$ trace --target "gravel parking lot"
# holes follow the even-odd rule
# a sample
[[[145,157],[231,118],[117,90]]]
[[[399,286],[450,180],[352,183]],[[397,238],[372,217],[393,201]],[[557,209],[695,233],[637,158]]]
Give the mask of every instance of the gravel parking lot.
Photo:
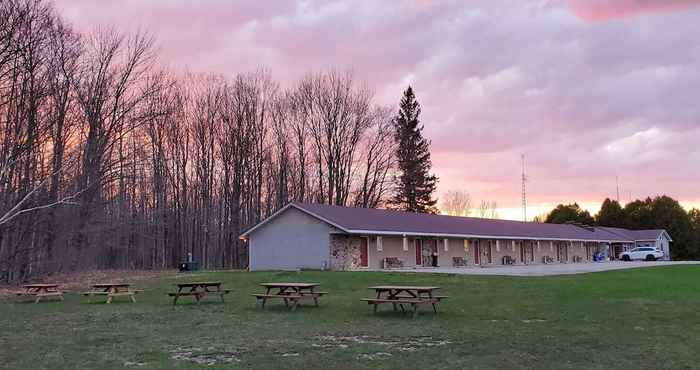
[[[424,273],[439,273],[473,275],[492,275],[515,276],[543,276],[564,275],[579,274],[604,271],[637,268],[660,266],[680,265],[695,264],[700,265],[700,261],[656,261],[652,262],[640,261],[627,262],[617,261],[612,262],[592,263],[579,263],[539,265],[519,265],[483,267],[473,267],[455,268],[451,267],[425,268],[390,270],[393,271],[400,271]]]

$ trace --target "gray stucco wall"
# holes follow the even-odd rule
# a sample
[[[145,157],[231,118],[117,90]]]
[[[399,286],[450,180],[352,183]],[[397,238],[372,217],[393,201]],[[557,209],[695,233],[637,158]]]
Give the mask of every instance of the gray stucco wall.
[[[664,260],[671,260],[670,247],[670,242],[669,242],[664,233],[659,239],[657,243],[657,245],[664,253]]]
[[[250,270],[285,270],[301,268],[308,268],[319,269],[329,266],[329,234],[333,228],[329,225],[306,214],[294,208],[290,207],[275,218],[260,227],[249,235],[250,257]]]

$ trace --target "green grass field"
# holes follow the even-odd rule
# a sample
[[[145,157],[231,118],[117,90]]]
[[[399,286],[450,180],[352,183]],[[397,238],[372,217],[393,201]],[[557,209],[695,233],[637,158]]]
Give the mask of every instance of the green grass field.
[[[409,369],[454,368],[602,368],[694,368],[700,365],[700,266],[673,266],[558,277],[526,278],[356,272],[249,273],[245,272],[204,273],[188,276],[164,275],[161,279],[137,283],[147,291],[137,297],[138,303],[90,304],[76,293],[67,293],[65,302],[17,303],[13,297],[0,299],[0,367],[17,369],[218,368],[366,369],[397,368]],[[443,303],[437,317],[427,310],[415,320],[387,309],[374,317],[369,306],[358,300],[371,293],[365,288],[379,283],[438,285],[451,298]],[[322,299],[321,307],[301,307],[295,312],[288,312],[280,302],[270,303],[264,310],[258,309],[249,293],[261,291],[257,284],[268,281],[305,281],[322,283],[322,290],[332,293]],[[200,280],[224,280],[226,288],[235,290],[224,305],[212,298],[198,306],[186,297],[174,308],[166,295],[175,281]]]

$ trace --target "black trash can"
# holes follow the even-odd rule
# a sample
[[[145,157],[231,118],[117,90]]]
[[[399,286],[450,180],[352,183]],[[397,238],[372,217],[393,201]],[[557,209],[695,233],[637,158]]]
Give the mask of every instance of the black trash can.
[[[187,272],[196,271],[200,268],[198,262],[191,261],[193,262],[184,262],[180,264],[179,269],[180,272]]]

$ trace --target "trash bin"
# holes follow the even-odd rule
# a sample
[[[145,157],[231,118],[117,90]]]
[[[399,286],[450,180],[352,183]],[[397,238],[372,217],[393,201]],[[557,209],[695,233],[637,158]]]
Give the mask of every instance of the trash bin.
[[[180,272],[187,272],[196,271],[200,268],[198,262],[190,261],[188,262],[184,262],[180,264],[179,269]]]

